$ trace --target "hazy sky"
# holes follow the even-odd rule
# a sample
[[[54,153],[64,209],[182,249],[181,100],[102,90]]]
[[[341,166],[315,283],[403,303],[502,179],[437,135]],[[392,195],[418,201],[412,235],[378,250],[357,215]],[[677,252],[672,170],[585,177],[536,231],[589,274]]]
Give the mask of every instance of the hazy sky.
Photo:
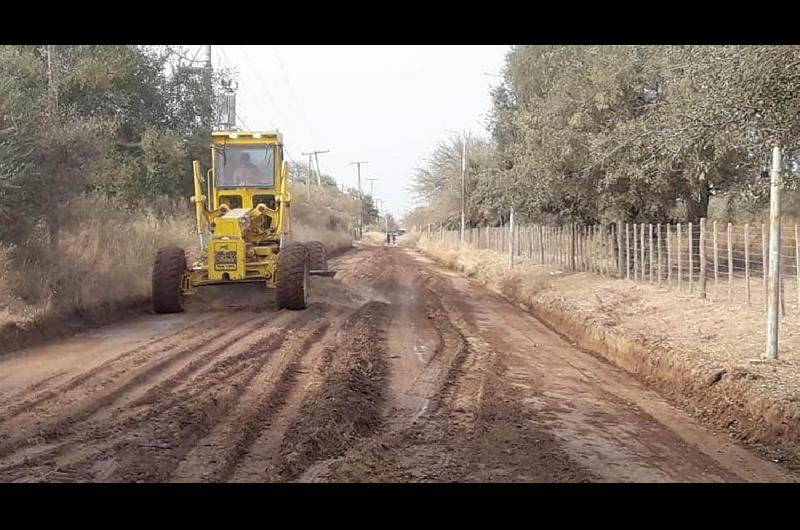
[[[414,167],[431,153],[438,140],[448,135],[447,129],[464,130],[486,135],[484,123],[490,107],[489,89],[500,80],[484,74],[499,75],[508,46],[280,46],[214,45],[212,51],[214,67],[231,65],[238,69],[237,109],[241,119],[238,127],[259,130],[280,129],[290,156],[299,162],[302,152],[330,149],[330,153],[319,155],[321,171],[334,176],[338,182],[353,187],[357,186],[356,168],[350,161],[368,161],[362,168],[362,189],[369,194],[369,178],[376,178],[373,194],[398,218],[413,204],[407,185]]]

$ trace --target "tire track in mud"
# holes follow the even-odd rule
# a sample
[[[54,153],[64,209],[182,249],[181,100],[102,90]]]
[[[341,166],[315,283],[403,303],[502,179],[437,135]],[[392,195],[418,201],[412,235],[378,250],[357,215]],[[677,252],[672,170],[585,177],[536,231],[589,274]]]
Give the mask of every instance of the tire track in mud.
[[[583,481],[588,475],[560,449],[555,441],[527,424],[524,414],[514,401],[518,398],[503,381],[504,366],[502,354],[494,350],[475,325],[472,315],[463,313],[461,306],[450,303],[450,299],[460,295],[449,280],[435,272],[419,271],[423,280],[418,285],[427,318],[436,331],[437,345],[412,390],[428,390],[429,407],[416,417],[386,422],[388,428],[377,436],[364,440],[341,457],[331,461],[316,474],[307,473],[301,478],[316,481],[391,481],[533,481]],[[425,383],[434,374],[433,383]]]
[[[428,405],[412,416],[386,418],[384,430],[369,439],[362,439],[341,456],[316,466],[301,476],[302,481],[392,481],[459,480],[466,474],[462,461],[467,458],[463,450],[464,443],[458,440],[468,435],[465,428],[478,416],[474,413],[462,418],[469,411],[461,409],[458,418],[454,417],[453,403],[467,364],[475,355],[468,339],[452,321],[452,317],[440,300],[440,292],[448,286],[445,280],[421,271],[421,276],[411,283],[421,294],[421,307],[436,332],[436,347],[409,391],[427,399]]]
[[[209,343],[210,349],[184,367],[175,374],[151,388],[135,402],[136,406],[116,409],[109,417],[89,425],[66,421],[61,422],[69,428],[55,431],[54,436],[60,439],[65,435],[76,434],[74,438],[31,458],[27,458],[17,465],[7,466],[0,471],[0,476],[16,468],[30,467],[36,464],[52,464],[54,459],[63,455],[68,457],[72,450],[77,449],[81,452],[90,452],[89,456],[84,459],[84,463],[103,454],[108,454],[117,439],[126,433],[154,420],[171,408],[180,407],[182,401],[207,391],[248,369],[247,360],[257,354],[266,354],[280,347],[286,337],[282,331],[283,321],[290,312],[246,320],[244,328],[240,327],[229,331],[223,342],[213,341]],[[174,391],[186,382],[192,373],[200,370],[216,359],[216,363],[211,364],[207,371],[199,376],[200,381],[189,380],[192,385],[186,396]],[[253,335],[253,339],[242,344],[248,346],[241,352],[225,357],[226,351],[249,335]],[[253,331],[266,322],[280,325],[266,337]],[[311,308],[310,313],[297,315],[284,325],[291,326],[307,319],[316,312]],[[115,398],[125,394],[121,388],[115,394],[113,399],[108,397],[96,406],[90,407],[95,409],[112,404]],[[119,415],[129,415],[118,422]],[[260,341],[267,341],[263,344],[250,345]],[[81,419],[88,419],[92,412]],[[131,385],[126,384],[122,386],[129,389]],[[90,449],[85,449],[84,444],[88,444]]]
[[[56,470],[68,480],[129,482],[166,480],[182,458],[214,425],[224,417],[226,412],[247,389],[247,385],[267,361],[271,353],[280,348],[287,336],[279,330],[265,336],[256,336],[262,342],[250,346],[239,354],[223,359],[184,392],[161,394],[155,402],[145,406],[117,424],[106,425],[89,437],[88,443],[95,443],[95,450],[75,461],[60,465]]]
[[[341,325],[336,341],[324,349],[318,373],[321,383],[306,394],[296,415],[287,428],[278,450],[277,461],[266,470],[266,481],[289,481],[297,478],[315,462],[339,456],[361,440],[377,432],[383,424],[383,407],[386,397],[387,362],[384,337],[388,304],[372,300],[358,309]]]
[[[157,376],[171,365],[179,362],[196,353],[196,349],[202,344],[214,344],[223,337],[228,339],[219,347],[214,348],[203,357],[207,359],[212,357],[250,333],[264,319],[260,318],[252,318],[243,323],[245,327],[237,327],[232,337],[226,337],[233,332],[222,323],[218,325],[224,331],[211,331],[200,335],[187,344],[183,343],[182,347],[169,348],[160,352],[163,357],[158,357],[159,353],[156,349],[146,359],[138,358],[133,363],[146,367],[132,375],[128,374],[129,368],[119,366],[103,381],[96,385],[88,391],[73,379],[49,398],[63,400],[66,393],[73,390],[80,392],[86,404],[74,410],[67,410],[61,417],[51,424],[43,426],[35,426],[20,437],[0,446],[0,458],[4,458],[16,450],[26,445],[32,437],[41,442],[46,442],[75,432],[84,421],[100,410],[109,406],[116,400],[140,385]],[[120,379],[124,382],[96,398],[94,390],[99,386],[104,389]],[[159,360],[152,364],[144,364],[153,358]],[[110,363],[104,367],[108,369],[118,363]],[[76,378],[83,382],[89,379],[80,376]],[[96,375],[101,372],[90,370]],[[39,404],[50,400],[42,399]],[[123,380],[122,375],[130,376]]]
[[[252,446],[263,430],[267,428],[277,413],[283,406],[296,381],[296,373],[304,356],[308,354],[310,347],[324,336],[330,325],[329,321],[323,321],[307,333],[305,337],[287,352],[285,363],[276,369],[277,379],[268,391],[256,391],[251,402],[245,405],[245,410],[238,414],[233,422],[233,435],[227,441],[225,445],[228,449],[224,452],[221,465],[203,479],[204,481],[219,482],[229,481],[239,467]]]
[[[4,409],[0,409],[0,423],[8,421],[48,401],[62,397],[66,393],[83,385],[92,378],[98,378],[111,369],[113,375],[119,375],[119,371],[113,372],[116,366],[129,360],[136,365],[142,364],[154,356],[165,353],[171,349],[187,346],[184,334],[191,332],[206,325],[214,317],[210,317],[189,325],[167,335],[158,337],[120,355],[104,362],[98,366],[81,373],[54,388],[45,390],[37,395],[32,396],[15,405],[10,405]],[[214,335],[215,330],[206,330],[192,340],[190,345],[197,345],[222,335],[225,331],[224,322],[219,322],[215,328],[224,330]],[[21,398],[26,394],[43,388],[40,383],[31,386],[28,391],[23,391],[17,398]]]
[[[308,391],[319,386],[318,379],[324,359],[324,351],[342,331],[342,323],[352,316],[352,312],[339,315],[332,321],[323,335],[298,362],[292,373],[291,384],[279,407],[251,442],[246,453],[227,480],[234,482],[263,482],[267,476],[274,476],[275,463],[279,457],[279,449],[289,426],[296,416]]]

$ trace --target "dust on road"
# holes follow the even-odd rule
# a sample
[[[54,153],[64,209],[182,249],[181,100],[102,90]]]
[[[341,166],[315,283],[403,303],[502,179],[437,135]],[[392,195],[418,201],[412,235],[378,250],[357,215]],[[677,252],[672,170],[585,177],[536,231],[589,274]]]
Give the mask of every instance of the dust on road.
[[[393,247],[361,246],[331,262],[339,272],[335,279],[313,279],[310,308],[302,312],[275,311],[271,292],[253,285],[207,289],[179,315],[151,315],[0,358],[0,481],[256,481],[523,481],[546,482],[607,481],[795,481],[795,476],[702,427],[622,371],[574,347],[526,313],[462,277],[441,269],[410,251]]]

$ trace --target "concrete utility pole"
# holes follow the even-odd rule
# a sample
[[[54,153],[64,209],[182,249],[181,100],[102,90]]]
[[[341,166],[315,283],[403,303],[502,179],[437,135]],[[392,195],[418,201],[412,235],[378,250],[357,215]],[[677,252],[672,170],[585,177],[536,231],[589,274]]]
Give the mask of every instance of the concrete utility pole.
[[[352,165],[356,165],[357,167],[358,189],[358,193],[360,210],[358,220],[358,225],[359,237],[363,236],[363,199],[361,183],[361,173],[360,169],[362,164],[369,163],[366,161],[356,161],[349,163]]]
[[[781,192],[782,184],[780,147],[776,145],[773,149],[773,155],[771,181],[770,212],[769,270],[767,295],[768,299],[767,307],[766,344],[765,359],[778,359],[779,316],[780,286],[780,247],[781,225]]]
[[[321,186],[321,173],[319,164],[318,159],[318,154],[322,154],[331,152],[328,150],[315,150],[308,153],[302,153],[302,155],[309,155],[309,173],[311,170],[311,158],[312,154],[316,163],[317,183],[318,186]]]

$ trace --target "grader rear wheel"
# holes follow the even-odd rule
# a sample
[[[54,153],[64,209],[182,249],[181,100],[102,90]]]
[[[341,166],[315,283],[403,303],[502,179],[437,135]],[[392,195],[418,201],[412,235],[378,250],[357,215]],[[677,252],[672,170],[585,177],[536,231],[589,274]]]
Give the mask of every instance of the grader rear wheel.
[[[154,262],[152,276],[152,289],[153,307],[156,313],[162,314],[183,312],[183,296],[181,290],[182,279],[187,269],[185,251],[177,246],[169,246],[158,249]]]
[[[313,241],[304,244],[309,251],[310,269],[317,271],[327,270],[326,250],[324,244],[318,241]]]
[[[306,308],[307,304],[309,285],[309,253],[306,247],[302,245],[290,245],[281,250],[278,257],[277,281],[276,298],[278,309],[287,309],[298,310]]]

